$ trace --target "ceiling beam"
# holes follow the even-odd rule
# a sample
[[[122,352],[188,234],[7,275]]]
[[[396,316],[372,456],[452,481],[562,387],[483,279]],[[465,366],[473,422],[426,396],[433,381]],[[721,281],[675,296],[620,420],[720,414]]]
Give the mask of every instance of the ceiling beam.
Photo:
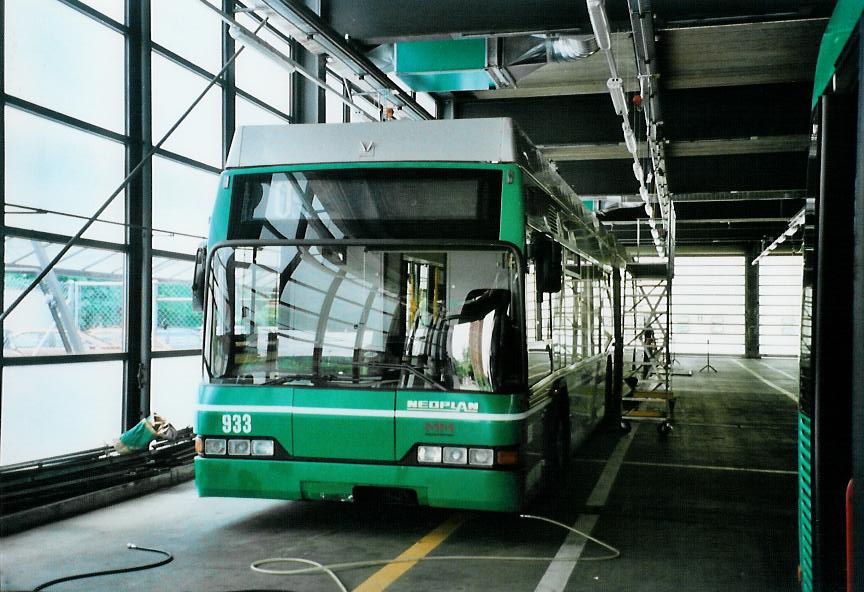
[[[737,155],[793,152],[806,151],[811,140],[807,134],[788,134],[775,136],[725,139],[678,141],[666,141],[666,154],[668,158],[699,156]],[[547,144],[537,146],[548,159],[561,162],[570,161],[626,159],[633,158],[622,143]],[[645,142],[639,144],[639,157],[645,159],[648,155]]]
[[[806,19],[669,29],[658,30],[658,51],[665,66],[661,84],[665,89],[771,84],[812,80],[820,41],[827,22],[824,18]]]
[[[746,191],[725,191],[672,194],[673,199],[676,203],[697,202],[729,202],[783,200],[792,199],[806,199],[810,197],[805,190],[768,190]],[[626,207],[633,205],[642,205],[644,202],[639,194],[627,194],[623,195],[579,195],[583,201],[598,200]],[[656,198],[652,197],[652,201],[656,201]]]
[[[825,18],[742,23],[738,24],[664,29],[656,30],[657,59],[664,65],[663,72],[657,79],[664,90],[805,82],[812,81],[819,44],[827,22]],[[477,100],[608,93],[603,58],[597,55],[574,62],[547,64],[521,80],[517,88],[473,92],[465,94]],[[627,60],[628,65],[633,65],[631,32],[613,33],[613,50],[622,54],[615,59]],[[634,76],[623,77],[627,93],[639,90]]]

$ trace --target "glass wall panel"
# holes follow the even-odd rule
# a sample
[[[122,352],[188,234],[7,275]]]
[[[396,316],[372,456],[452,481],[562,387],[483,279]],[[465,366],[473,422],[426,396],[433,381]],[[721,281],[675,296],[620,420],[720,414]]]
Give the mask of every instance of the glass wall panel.
[[[682,354],[704,354],[710,349],[711,354],[744,355],[744,258],[736,256],[728,257],[693,257],[677,256],[675,262],[675,276],[672,286],[672,352]]]
[[[154,42],[174,52],[215,75],[221,69],[221,20],[216,13],[197,1],[159,0],[151,0],[151,37]],[[187,25],[194,22],[194,26]]]
[[[6,0],[5,5],[5,89],[7,93],[120,133],[124,132],[124,37],[92,19],[55,0]]]
[[[803,269],[803,258],[799,256],[787,256],[774,255],[761,259],[759,265],[759,332],[760,354],[768,355],[798,356],[800,348],[800,341]]]
[[[124,145],[6,106],[5,175],[6,225],[74,236],[86,220],[47,212],[35,214],[12,206],[16,204],[87,217],[92,215],[124,178]],[[96,222],[83,237],[120,243],[124,242],[124,227]],[[125,214],[124,193],[120,193],[99,219],[123,223]]]
[[[160,230],[153,233],[153,245],[155,249],[186,253],[194,253],[201,242],[206,238],[209,228],[209,220],[218,187],[218,175],[157,156],[153,158],[153,228]],[[172,231],[184,234],[171,234]]]
[[[30,293],[4,322],[4,355],[9,357],[121,352],[124,348],[124,253],[76,246],[71,249],[35,290]],[[14,237],[5,237],[5,265],[4,306],[9,304],[22,293],[48,261],[58,253],[62,245]]]
[[[235,62],[235,78],[237,87],[245,91],[278,109],[286,113],[291,113],[291,73],[250,46],[242,52]],[[290,46],[279,37],[263,28],[258,34],[261,39],[269,44],[286,56],[291,56]],[[243,14],[237,14],[237,21],[252,32],[258,27],[258,22],[250,16]]]
[[[193,261],[155,257],[153,261],[153,301],[154,313],[152,347],[153,351],[200,349],[202,341],[201,331],[203,316],[203,312],[193,310],[191,285],[194,266]]]
[[[154,52],[152,56],[153,141],[157,143],[207,85],[207,80]],[[162,148],[219,168],[222,164],[221,147],[222,143],[221,124],[221,88],[217,85],[210,89],[204,98],[165,143]]]
[[[109,17],[121,23],[125,23],[125,8],[124,3],[120,0],[79,0],[83,3],[99,11]]]
[[[327,92],[325,96],[326,111],[325,115],[326,119],[326,123],[344,123],[344,103],[333,93]],[[326,75],[326,84],[330,87],[336,89],[343,89],[342,78],[328,71]]]
[[[288,121],[257,105],[237,95],[235,109],[236,125],[263,125],[284,124],[288,123]]]
[[[6,367],[3,371],[2,424],[0,428],[0,464],[5,465],[108,445],[120,435],[123,361],[51,365],[50,372],[43,366]]]
[[[188,426],[194,426],[195,418],[195,410],[198,387],[201,381],[201,371],[202,365],[200,356],[183,356],[168,358],[154,358],[151,363],[151,410],[160,414],[173,424],[178,429]]]

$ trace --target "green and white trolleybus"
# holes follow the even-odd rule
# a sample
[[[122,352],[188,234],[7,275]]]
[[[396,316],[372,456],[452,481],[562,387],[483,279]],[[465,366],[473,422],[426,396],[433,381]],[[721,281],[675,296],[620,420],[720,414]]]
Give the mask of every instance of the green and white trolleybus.
[[[623,256],[609,233],[508,118],[334,125],[255,126],[238,128],[216,198],[207,248],[199,251],[194,289],[205,310],[204,375],[198,398],[196,480],[199,495],[315,500],[378,501],[514,512],[562,471],[572,449],[600,422],[611,381],[612,311],[611,274],[625,265]]]

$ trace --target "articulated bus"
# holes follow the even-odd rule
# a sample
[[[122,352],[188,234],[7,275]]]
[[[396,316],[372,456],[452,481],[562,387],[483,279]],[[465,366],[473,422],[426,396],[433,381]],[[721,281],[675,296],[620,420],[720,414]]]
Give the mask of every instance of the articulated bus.
[[[799,560],[802,592],[844,591],[864,591],[864,215],[864,45],[864,0],[838,0],[821,42],[815,71],[812,107],[813,142],[808,159],[808,193],[816,199],[805,210],[803,305],[800,361],[799,442]]]
[[[199,495],[309,500],[371,501],[514,512],[562,472],[571,451],[602,419],[611,380],[612,278],[627,263],[613,238],[508,118],[331,125],[252,126],[238,129],[220,183],[206,249],[198,250],[194,292],[205,309],[204,382],[199,390],[195,471]]]

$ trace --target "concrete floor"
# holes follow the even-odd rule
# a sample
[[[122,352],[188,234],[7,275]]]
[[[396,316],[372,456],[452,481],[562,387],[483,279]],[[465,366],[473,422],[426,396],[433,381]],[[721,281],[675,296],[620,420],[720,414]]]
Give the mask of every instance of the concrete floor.
[[[695,375],[674,377],[678,397],[675,430],[663,441],[652,425],[642,424],[627,437],[616,431],[599,432],[575,454],[563,491],[535,504],[530,511],[571,524],[595,522],[591,534],[620,549],[621,557],[613,561],[581,562],[546,588],[537,588],[550,564],[505,562],[430,562],[415,565],[387,589],[397,591],[487,590],[514,591],[548,590],[771,591],[796,590],[796,404],[788,394],[797,392],[796,359],[741,360],[719,357],[711,360],[719,374],[697,374],[705,359],[681,358],[682,369],[692,369]],[[395,557],[456,513],[444,510],[389,508],[385,511],[348,505],[232,499],[198,499],[192,482],[0,540],[0,588],[5,591],[28,590],[45,581],[66,575],[149,562],[156,556],[125,550],[126,542],[172,551],[175,562],[155,570],[76,581],[51,587],[50,591],[255,590],[333,591],[336,585],[324,576],[275,577],[253,573],[248,566],[255,559],[278,556],[304,557],[326,563]],[[429,555],[513,555],[555,556],[567,534],[554,526],[513,516],[470,512],[459,513],[464,522]],[[339,573],[349,589],[355,588],[378,570],[371,568]],[[603,471],[614,450],[627,450],[616,474]],[[589,543],[582,556],[601,555],[606,551]],[[605,482],[609,495],[597,497]]]

